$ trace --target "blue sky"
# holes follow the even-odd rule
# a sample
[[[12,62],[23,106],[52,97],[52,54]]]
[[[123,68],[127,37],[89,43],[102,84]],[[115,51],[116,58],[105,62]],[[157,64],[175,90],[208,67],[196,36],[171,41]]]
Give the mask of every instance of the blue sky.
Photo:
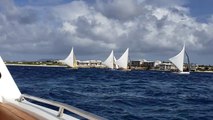
[[[0,55],[7,60],[28,60],[51,59],[64,59],[72,47],[74,47],[77,58],[81,60],[94,59],[104,60],[113,48],[117,59],[128,46],[130,49],[130,56],[131,60],[147,59],[150,60],[167,60],[180,51],[184,42],[186,43],[186,49],[188,52],[193,63],[206,64],[212,64],[213,54],[211,53],[213,44],[213,6],[213,0],[124,0],[77,0],[79,1],[71,0],[1,0],[0,5]]]
[[[14,0],[15,4],[21,6],[29,5],[36,6],[50,6],[54,5],[65,4],[70,2],[73,0]]]
[[[213,6],[213,1],[211,0],[202,0],[204,1],[198,0],[189,0],[188,4],[185,5],[185,6],[190,8],[191,14],[193,16],[197,18],[197,19],[203,21],[201,20],[207,21],[205,20],[209,18],[207,17],[210,17],[213,13],[213,9],[212,4]]]

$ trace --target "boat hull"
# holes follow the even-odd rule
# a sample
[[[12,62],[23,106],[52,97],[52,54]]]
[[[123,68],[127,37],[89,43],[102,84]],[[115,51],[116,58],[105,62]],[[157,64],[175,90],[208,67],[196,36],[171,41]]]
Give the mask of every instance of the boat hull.
[[[191,73],[189,72],[174,72],[172,73],[183,75],[189,75]]]
[[[191,73],[189,72],[180,72],[177,74],[186,74],[186,75]]]

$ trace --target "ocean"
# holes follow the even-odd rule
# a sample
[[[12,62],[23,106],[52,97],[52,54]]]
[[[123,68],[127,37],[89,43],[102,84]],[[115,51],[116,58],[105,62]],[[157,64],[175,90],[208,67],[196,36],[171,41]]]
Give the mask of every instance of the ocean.
[[[27,94],[68,104],[106,118],[110,120],[213,120],[213,73],[192,73],[189,75],[179,75],[167,72],[151,71],[122,71],[103,69],[97,69],[93,68],[89,69],[77,69],[46,67],[30,67],[10,66],[8,67],[21,92]]]

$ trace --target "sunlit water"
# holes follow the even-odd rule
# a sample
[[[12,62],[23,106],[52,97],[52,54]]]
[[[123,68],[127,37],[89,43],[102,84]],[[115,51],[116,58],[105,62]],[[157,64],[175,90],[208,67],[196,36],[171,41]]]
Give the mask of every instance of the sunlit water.
[[[131,71],[127,72],[119,71],[115,71],[104,69],[79,69],[75,70],[64,68],[33,67],[11,67],[9,69],[22,93],[28,94],[39,97],[53,100],[65,103],[82,109],[112,120],[213,120],[213,74],[209,73],[192,73],[189,75],[178,75],[166,72],[142,71]]]

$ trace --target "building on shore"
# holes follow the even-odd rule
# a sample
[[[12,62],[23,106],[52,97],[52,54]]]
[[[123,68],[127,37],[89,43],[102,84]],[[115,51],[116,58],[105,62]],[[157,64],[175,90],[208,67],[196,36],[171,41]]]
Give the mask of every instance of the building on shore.
[[[130,64],[130,66],[135,68],[136,67],[141,67],[141,61],[131,61]]]
[[[131,63],[130,64],[132,69],[140,69],[144,70],[155,69],[156,66],[162,63],[161,62],[161,61],[158,60],[154,61],[150,61],[143,59],[141,60],[135,61],[131,61]]]
[[[197,64],[191,64],[191,69],[190,67],[191,71],[195,71],[193,72],[197,71],[198,67],[199,69],[199,65]]]
[[[163,61],[162,63],[157,65],[158,66],[158,70],[167,71],[175,70],[176,68],[171,62],[167,62]]]
[[[86,68],[98,68],[103,67],[102,62],[101,60],[92,60],[82,61],[78,60],[77,63],[79,67]]]

